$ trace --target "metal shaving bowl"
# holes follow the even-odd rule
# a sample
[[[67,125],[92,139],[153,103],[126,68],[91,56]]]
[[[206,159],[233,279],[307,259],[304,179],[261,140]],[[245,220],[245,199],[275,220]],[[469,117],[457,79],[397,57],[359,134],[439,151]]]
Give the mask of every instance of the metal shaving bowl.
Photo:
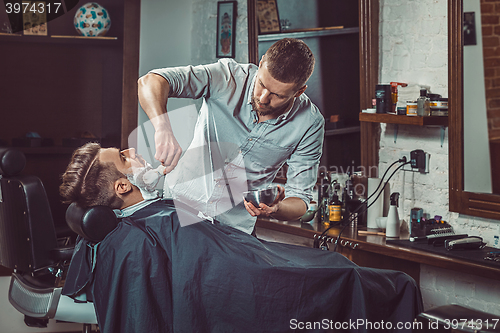
[[[260,190],[254,190],[243,192],[243,196],[247,202],[251,202],[254,206],[258,208],[260,203],[265,203],[263,204],[269,205],[273,203],[277,196],[279,192],[278,186],[271,186],[267,188]]]

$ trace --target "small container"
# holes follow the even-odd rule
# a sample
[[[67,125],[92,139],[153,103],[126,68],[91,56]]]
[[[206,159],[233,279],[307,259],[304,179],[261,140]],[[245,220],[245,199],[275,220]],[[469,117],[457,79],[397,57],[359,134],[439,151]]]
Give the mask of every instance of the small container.
[[[437,98],[435,99],[430,101],[430,107],[431,115],[434,116],[448,116],[448,98]]]
[[[431,101],[434,100],[436,100],[442,97],[440,94],[438,94],[428,93],[427,96]]]
[[[406,115],[407,109],[406,107],[397,107],[397,115]]]
[[[417,102],[415,101],[407,101],[406,105],[407,105],[406,111],[406,115],[409,116],[417,116]]]
[[[387,84],[377,84],[376,87],[375,93],[376,99],[376,107],[377,113],[390,113],[392,109],[392,104],[391,85]]]
[[[417,100],[417,115],[420,116],[429,116],[431,115],[430,110],[430,101],[428,97],[427,96],[427,90],[425,89],[421,89],[420,92],[420,96]]]

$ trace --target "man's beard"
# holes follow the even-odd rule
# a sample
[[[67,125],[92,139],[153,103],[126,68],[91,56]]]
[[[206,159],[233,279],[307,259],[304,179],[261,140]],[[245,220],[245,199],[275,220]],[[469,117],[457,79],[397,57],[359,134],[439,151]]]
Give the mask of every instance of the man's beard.
[[[269,109],[264,111],[260,110],[260,108],[258,104],[259,103],[259,99],[257,97],[253,96],[251,102],[252,108],[257,112],[259,116],[266,116],[271,115],[275,118],[284,113],[285,113],[293,100],[279,107],[274,107],[268,106]]]

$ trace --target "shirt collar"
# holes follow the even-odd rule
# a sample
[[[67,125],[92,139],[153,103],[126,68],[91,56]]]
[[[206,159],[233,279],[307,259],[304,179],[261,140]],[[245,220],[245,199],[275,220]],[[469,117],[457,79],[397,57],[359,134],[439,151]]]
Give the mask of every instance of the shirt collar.
[[[256,71],[253,78],[248,91],[247,102],[247,104],[251,104],[252,99],[253,95],[253,92],[256,80],[257,74],[258,71]]]
[[[162,198],[154,198],[156,199],[144,200],[140,201],[140,202],[133,205],[125,208],[121,210],[114,210],[115,214],[118,218],[123,218],[128,217],[135,213],[137,211],[161,199]]]

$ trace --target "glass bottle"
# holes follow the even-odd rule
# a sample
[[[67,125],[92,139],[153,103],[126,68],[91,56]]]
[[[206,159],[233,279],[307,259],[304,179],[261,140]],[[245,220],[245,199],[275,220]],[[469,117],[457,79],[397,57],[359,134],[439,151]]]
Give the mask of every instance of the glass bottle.
[[[427,90],[425,89],[421,89],[420,92],[420,96],[417,100],[417,116],[430,116],[430,100],[427,96]]]
[[[336,192],[334,192],[329,204],[329,221],[334,223],[339,222],[341,221],[342,205],[340,201]]]

